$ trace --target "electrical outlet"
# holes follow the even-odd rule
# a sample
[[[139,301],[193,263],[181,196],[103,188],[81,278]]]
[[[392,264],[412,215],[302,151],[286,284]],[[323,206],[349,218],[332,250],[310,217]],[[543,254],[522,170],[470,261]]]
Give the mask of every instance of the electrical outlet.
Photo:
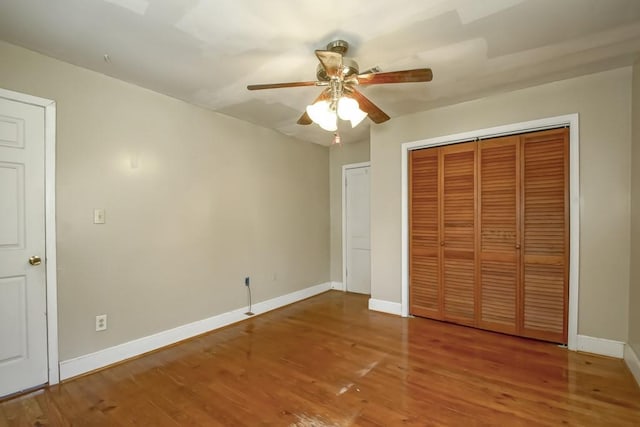
[[[94,224],[105,224],[105,210],[101,208],[98,208],[94,209]]]
[[[95,319],[95,330],[98,331],[103,331],[107,329],[107,317],[106,313],[101,315],[97,315]]]
[[[250,286],[250,277],[246,276],[244,282],[245,286]]]

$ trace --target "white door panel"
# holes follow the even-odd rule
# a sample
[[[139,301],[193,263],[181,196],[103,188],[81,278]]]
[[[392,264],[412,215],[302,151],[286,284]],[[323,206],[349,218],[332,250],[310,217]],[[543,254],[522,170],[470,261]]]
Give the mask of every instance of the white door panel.
[[[24,147],[24,119],[7,115],[0,117],[0,146],[5,146],[9,147],[22,148]]]
[[[26,329],[26,278],[23,276],[0,279],[0,335],[3,339],[0,348],[0,360],[6,363],[25,358],[27,354]]]
[[[0,98],[0,396],[6,395],[47,383],[47,340],[46,317],[44,188],[44,108]],[[42,258],[41,265],[30,265],[29,258],[33,256]]]
[[[0,206],[0,217],[3,219],[0,223],[0,248],[15,248],[24,247],[24,217],[23,210],[24,202],[23,198],[24,192],[24,169],[22,164],[0,162],[0,192],[2,203]]]
[[[370,210],[369,167],[349,168],[345,169],[346,192],[345,203],[345,211],[346,223],[345,227],[346,243],[346,281],[345,286],[347,291],[366,294],[370,294]]]

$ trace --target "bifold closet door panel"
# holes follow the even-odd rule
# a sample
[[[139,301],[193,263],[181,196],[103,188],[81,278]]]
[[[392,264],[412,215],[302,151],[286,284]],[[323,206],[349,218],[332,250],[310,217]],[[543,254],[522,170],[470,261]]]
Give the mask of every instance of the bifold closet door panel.
[[[476,249],[476,158],[477,142],[470,142],[439,148],[442,152],[441,160],[442,216],[441,234],[442,258],[442,277],[444,300],[443,314],[445,319],[457,323],[475,325],[476,297],[476,267],[475,263]]]
[[[520,198],[518,189],[520,172],[519,163],[520,137],[510,136],[479,142],[478,155],[479,173],[478,177],[479,195],[479,258],[478,327],[511,334],[517,334],[517,308],[520,304],[518,293],[520,240],[519,223]]]
[[[568,128],[534,133],[521,136],[522,165],[523,173],[522,189],[523,229],[523,278],[522,285],[523,311],[521,335],[556,342],[567,342],[568,261],[569,241],[568,176]]]
[[[430,148],[410,152],[409,170],[410,183],[409,194],[409,219],[410,227],[409,246],[410,314],[437,319],[442,319],[442,304],[440,244],[440,236],[439,225],[440,219],[439,206],[440,202],[439,177],[439,161],[440,148]]]

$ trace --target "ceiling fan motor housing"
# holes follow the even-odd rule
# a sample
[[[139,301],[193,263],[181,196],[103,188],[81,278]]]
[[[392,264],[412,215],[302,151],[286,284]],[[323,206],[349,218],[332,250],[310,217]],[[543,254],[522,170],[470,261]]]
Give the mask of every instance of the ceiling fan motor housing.
[[[340,55],[345,55],[349,48],[349,44],[347,41],[341,40],[336,40],[327,44],[326,50],[332,51],[334,52],[342,54]]]
[[[335,40],[327,44],[326,50],[338,53],[344,58],[342,58],[343,68],[342,75],[345,79],[351,76],[359,74],[359,67],[356,61],[344,57],[349,48],[349,42],[342,40]],[[316,76],[319,81],[329,81],[330,78],[322,64],[318,64],[316,72]]]
[[[346,79],[352,76],[359,74],[359,66],[356,61],[349,58],[344,58],[343,56],[342,61],[343,65],[343,69],[342,73],[345,80]],[[328,81],[331,79],[327,74],[325,69],[322,64],[318,64],[316,72],[316,76],[319,81]]]

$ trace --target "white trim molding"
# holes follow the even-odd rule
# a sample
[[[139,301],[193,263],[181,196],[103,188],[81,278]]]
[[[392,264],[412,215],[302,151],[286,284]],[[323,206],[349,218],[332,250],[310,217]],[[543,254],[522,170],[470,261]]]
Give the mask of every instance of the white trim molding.
[[[576,350],[578,351],[617,358],[622,359],[624,355],[625,342],[601,338],[592,337],[584,335],[577,335],[577,346]]]
[[[247,306],[211,317],[174,328],[91,353],[60,362],[60,372],[61,380],[66,380],[143,354],[210,331],[248,319],[246,314]],[[327,282],[287,294],[265,301],[257,303],[252,306],[252,312],[257,315],[294,303],[330,290],[331,284]]]
[[[568,126],[570,130],[569,152],[570,196],[570,231],[569,290],[568,335],[568,348],[573,351],[578,349],[577,339],[578,335],[579,256],[580,204],[579,160],[579,118],[577,113],[511,124],[405,143],[401,144],[401,267],[402,271],[401,284],[401,316],[409,316],[408,226],[408,153],[413,150],[514,134]]]
[[[47,338],[48,380],[49,386],[60,382],[59,367],[58,338],[57,274],[56,237],[55,181],[56,125],[56,105],[55,101],[0,88],[0,98],[21,102],[43,108],[45,130],[44,128],[45,172],[45,249],[46,253],[45,264],[46,296]]]
[[[336,290],[342,291],[346,291],[345,287],[343,282],[339,282],[332,281],[330,284],[331,289]]]
[[[624,348],[624,359],[629,369],[633,375],[639,386],[640,384],[640,359],[637,354],[632,347],[627,343]]]
[[[370,162],[370,161],[343,165],[342,168],[341,189],[342,193],[341,197],[342,221],[342,237],[341,241],[342,245],[342,290],[347,292],[347,279],[346,275],[347,269],[347,258],[346,249],[347,245],[346,240],[346,199],[347,195],[346,188],[346,171],[350,169],[366,168],[370,168]]]
[[[400,303],[383,300],[371,298],[370,297],[368,305],[369,310],[377,311],[386,313],[400,316],[402,313],[402,308]]]

